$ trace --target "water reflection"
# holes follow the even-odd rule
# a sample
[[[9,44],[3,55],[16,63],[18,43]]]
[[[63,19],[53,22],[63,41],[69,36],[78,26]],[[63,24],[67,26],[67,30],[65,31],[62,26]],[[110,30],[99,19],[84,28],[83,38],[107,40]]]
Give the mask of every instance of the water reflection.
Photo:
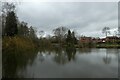
[[[90,48],[80,48],[78,49],[79,53],[83,54],[81,53],[86,54],[90,54],[92,49]]]
[[[15,51],[4,51],[2,57],[2,66],[3,70],[2,77],[5,78],[10,78],[29,77],[33,77],[38,78],[42,75],[47,77],[48,75],[53,77],[56,76],[63,77],[62,74],[63,74],[62,72],[64,71],[64,77],[68,76],[69,77],[73,76],[73,77],[77,76],[78,77],[92,77],[94,74],[94,76],[103,77],[116,77],[117,75],[117,71],[116,73],[118,67],[117,65],[118,59],[118,55],[120,51],[119,49],[95,49],[85,48],[77,49],[73,47],[60,48],[56,47],[58,48],[49,49],[45,49],[42,51],[43,50],[28,52],[29,51],[24,52],[13,50]],[[57,73],[55,72],[60,73],[55,75],[49,74],[50,73]],[[62,67],[62,68],[60,67],[61,65]],[[99,72],[99,74],[96,73]],[[32,73],[31,74],[31,75],[28,74]],[[107,67],[106,65],[107,63]],[[114,76],[113,74],[114,72]]]
[[[38,52],[37,56],[38,56],[39,61],[42,62],[46,59],[45,58],[46,55],[42,53]]]
[[[117,57],[119,52],[119,49],[106,49],[106,52],[104,57],[103,58],[103,62],[106,64],[110,64],[112,60],[112,58],[111,54],[114,54],[116,57],[117,60],[119,58]]]
[[[75,60],[76,48],[72,47],[67,47],[66,49],[66,53],[69,61],[74,60]]]
[[[56,54],[55,53],[54,61],[59,64],[64,64],[68,62],[67,57],[67,55],[63,52],[64,53]]]
[[[74,47],[66,47],[64,51],[60,50],[60,52],[56,53],[54,58],[55,62],[57,62],[59,64],[63,64],[67,63],[72,60],[75,60],[76,48]]]
[[[37,54],[33,52],[29,52],[25,53],[27,52],[13,51],[7,51],[7,50],[3,52],[2,57],[2,78],[13,78],[22,77],[22,75],[17,76],[19,75],[18,74],[19,70],[23,70],[24,71],[26,67],[27,64],[32,65],[33,62],[36,55]]]
[[[111,57],[109,54],[109,49],[106,49],[105,57],[103,57],[103,60],[105,64],[110,64],[112,58]]]

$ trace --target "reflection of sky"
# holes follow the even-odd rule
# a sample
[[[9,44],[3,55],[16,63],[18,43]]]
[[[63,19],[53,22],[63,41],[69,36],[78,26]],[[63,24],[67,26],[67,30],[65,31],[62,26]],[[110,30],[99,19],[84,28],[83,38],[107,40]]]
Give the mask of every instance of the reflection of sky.
[[[111,62],[109,64],[105,64],[103,61],[103,58],[106,58],[106,49],[97,49],[99,50],[92,49],[91,52],[90,52],[86,54],[85,52],[83,53],[81,53],[77,50],[75,57],[75,60],[70,61],[63,65],[61,64],[57,64],[55,60],[54,62],[55,59],[53,59],[55,56],[55,54],[53,54],[47,55],[46,53],[42,53],[47,56],[44,56],[44,58],[45,60],[42,62],[38,60],[40,59],[37,59],[38,58],[40,54],[38,55],[37,56],[37,57],[34,61],[32,65],[28,65],[25,71],[24,70],[25,76],[26,77],[33,77],[37,78],[42,77],[99,77],[97,78],[104,77],[111,77],[111,78],[119,76],[117,75],[118,71],[118,62],[117,55],[115,53],[111,54],[108,53],[108,58],[111,58]],[[116,50],[110,50],[114,52]],[[60,58],[63,59],[65,58]]]
[[[79,61],[84,60],[89,62],[87,63],[101,64],[103,64],[103,60],[102,59],[106,57],[108,58],[115,59],[111,61],[115,61],[113,63],[117,64],[117,62],[118,62],[116,58],[117,58],[118,54],[116,56],[116,53],[111,54],[107,53],[106,54],[106,49],[101,49],[100,51],[96,53],[97,52],[91,52],[88,54],[82,54],[78,52],[77,52],[76,56],[78,60]],[[110,65],[113,66],[117,66],[115,65]]]

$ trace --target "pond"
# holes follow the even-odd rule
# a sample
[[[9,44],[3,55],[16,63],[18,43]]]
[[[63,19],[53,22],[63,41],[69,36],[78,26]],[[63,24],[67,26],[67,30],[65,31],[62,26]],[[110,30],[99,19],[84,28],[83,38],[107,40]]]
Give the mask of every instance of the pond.
[[[11,78],[15,77],[20,78],[118,78],[118,55],[120,51],[120,49],[101,49],[91,48],[93,49],[88,48],[84,49],[68,48],[61,49],[57,48],[59,49],[49,50],[40,50],[33,52],[29,52],[23,53],[15,51],[10,53],[9,52],[3,53],[3,60],[2,65],[3,67],[2,71],[3,75],[1,76]]]

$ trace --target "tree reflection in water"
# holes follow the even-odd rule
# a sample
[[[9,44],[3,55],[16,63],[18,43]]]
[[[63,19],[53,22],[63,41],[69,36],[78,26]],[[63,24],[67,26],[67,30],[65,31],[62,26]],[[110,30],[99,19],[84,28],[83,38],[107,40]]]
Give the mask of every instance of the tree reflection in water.
[[[103,58],[103,62],[106,64],[110,64],[112,60],[112,57],[109,55],[114,54],[116,57],[116,59],[120,59],[117,57],[119,54],[119,49],[106,49],[105,57]]]
[[[90,54],[91,52],[91,48],[79,48],[78,50],[80,54]]]
[[[66,53],[69,61],[73,60],[71,59],[75,60],[76,48],[74,47],[67,47],[66,49]]]
[[[103,62],[106,64],[110,64],[112,58],[111,58],[109,54],[109,50],[107,48],[106,50],[105,57],[103,57]]]
[[[7,50],[3,52],[2,57],[2,78],[14,78],[23,77],[23,75],[19,75],[18,77],[18,73],[19,71],[17,70],[21,70],[20,69],[24,71],[25,68],[28,63],[30,64],[28,65],[32,65],[34,59],[36,55],[36,52],[32,52],[34,51],[30,52],[26,51],[27,52],[15,51],[17,50],[11,51],[7,51]]]
[[[115,49],[95,49],[85,48],[77,49],[74,47],[68,47],[62,48],[58,47],[54,47],[54,48],[45,49],[33,52],[29,51],[24,52],[13,50],[15,51],[9,51],[7,50],[3,52],[2,57],[2,71],[3,69],[2,77],[5,78],[17,78],[26,77],[27,72],[27,68],[29,70],[28,73],[30,73],[30,77],[35,75],[31,75],[34,74],[34,70],[37,70],[39,73],[39,69],[46,70],[44,71],[49,70],[48,68],[49,64],[51,67],[51,64],[54,71],[54,65],[56,68],[56,62],[58,65],[62,65],[62,68],[66,68],[63,66],[65,66],[70,63],[71,66],[74,65],[75,68],[79,66],[77,65],[80,64],[82,66],[86,65],[85,66],[85,68],[88,64],[90,66],[94,66],[94,64],[89,63],[85,63],[90,61],[89,60],[94,63],[95,61],[95,63],[100,61],[101,62],[101,58],[103,61],[100,65],[103,66],[105,65],[102,63],[108,64],[113,63],[113,61],[110,60],[114,60],[113,56],[114,54],[115,60],[120,51]],[[79,63],[74,64],[75,61],[81,62]],[[94,70],[94,67],[93,67],[89,69],[92,70]],[[44,64],[39,64],[42,62]],[[69,69],[71,70],[71,67],[68,68]],[[36,75],[34,76],[38,75],[36,71]],[[104,54],[105,52],[105,56],[103,56]],[[36,66],[37,61],[38,63]],[[60,69],[59,66],[58,69]],[[83,74],[80,72],[79,72],[79,73]],[[110,66],[105,66],[108,67]],[[80,69],[82,70],[81,67]],[[112,53],[113,55],[111,55]],[[45,68],[44,66],[45,64]],[[42,67],[43,65],[43,69]],[[83,66],[82,68],[84,68]],[[102,54],[102,57],[101,56]],[[117,60],[116,61],[114,63],[116,62]]]
[[[54,51],[55,53],[55,54],[54,58],[53,58],[56,63],[64,65],[62,64],[64,64],[68,62],[67,57],[67,55],[66,55],[64,50],[61,48],[56,47],[54,50],[56,51]]]
[[[59,64],[63,64],[61,65],[68,63],[70,61],[75,59],[76,49],[75,47],[66,47],[65,50],[60,50],[60,53],[59,50],[57,54],[56,52],[54,59],[56,63],[57,62]]]

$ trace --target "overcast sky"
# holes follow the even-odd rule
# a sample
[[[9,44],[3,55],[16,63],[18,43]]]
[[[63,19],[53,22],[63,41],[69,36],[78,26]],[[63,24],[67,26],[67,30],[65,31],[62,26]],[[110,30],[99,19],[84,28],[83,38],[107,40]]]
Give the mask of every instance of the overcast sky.
[[[34,27],[39,31],[42,30],[46,32],[46,34],[51,34],[53,29],[54,29],[60,26],[65,26],[70,29],[76,31],[78,35],[83,35],[97,37],[104,37],[104,34],[103,36],[102,31],[103,27],[107,26],[111,28],[112,31],[117,30],[118,24],[118,3],[116,2],[24,2],[19,5],[17,9],[17,16],[19,17],[20,21],[24,21],[28,23],[30,25]]]

